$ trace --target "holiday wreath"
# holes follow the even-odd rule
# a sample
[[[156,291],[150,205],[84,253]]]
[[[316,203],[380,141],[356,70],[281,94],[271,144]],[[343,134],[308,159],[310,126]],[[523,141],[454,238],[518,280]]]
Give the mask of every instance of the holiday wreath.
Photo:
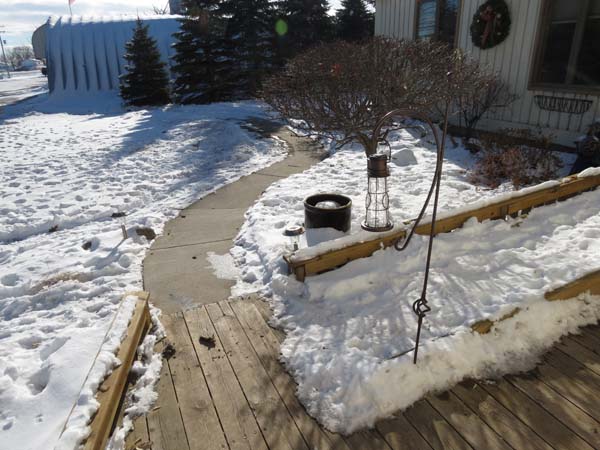
[[[499,44],[506,39],[509,34],[511,22],[509,10],[508,6],[504,0],[488,0],[480,6],[474,15],[470,29],[472,41],[474,45],[483,49],[491,48]]]

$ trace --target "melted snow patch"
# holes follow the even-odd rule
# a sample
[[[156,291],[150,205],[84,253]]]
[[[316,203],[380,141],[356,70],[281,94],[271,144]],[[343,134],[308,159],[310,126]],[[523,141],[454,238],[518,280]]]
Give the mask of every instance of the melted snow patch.
[[[207,260],[210,264],[216,277],[221,279],[230,280],[236,280],[239,276],[239,271],[233,258],[229,253],[223,255],[219,255],[213,252],[208,252]]]

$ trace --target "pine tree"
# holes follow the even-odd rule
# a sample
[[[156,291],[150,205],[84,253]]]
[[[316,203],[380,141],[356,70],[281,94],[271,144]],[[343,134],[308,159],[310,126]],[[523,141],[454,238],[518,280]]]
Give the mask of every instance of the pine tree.
[[[165,69],[166,65],[161,59],[161,55],[157,46],[156,40],[149,36],[148,25],[144,25],[138,18],[132,39],[125,44],[126,73],[120,77],[120,93],[126,104],[138,106],[147,105],[161,105],[170,102],[169,89],[169,77]]]
[[[284,49],[284,55],[288,58],[319,43],[332,40],[334,36],[334,30],[332,18],[328,15],[329,7],[328,0],[282,0],[279,4],[279,14],[284,23],[282,26],[284,29],[280,31]]]
[[[173,71],[176,75],[174,83],[174,97],[180,103],[205,103],[227,99],[229,95],[230,88],[228,84],[229,73],[228,60],[224,54],[225,48],[224,36],[226,20],[223,15],[221,7],[222,0],[184,0],[182,4],[185,15],[180,21],[181,25],[180,31],[175,34],[176,39]]]
[[[275,15],[273,8],[269,0],[225,0],[223,10],[228,17],[226,33],[226,58],[230,65],[231,73],[230,83],[235,85],[235,97],[246,97],[255,93],[260,87],[261,79],[276,66]]]
[[[338,38],[348,41],[360,41],[373,35],[374,31],[374,20],[373,13],[369,12],[366,5],[365,0],[342,0],[341,4],[341,8],[337,13],[336,17],[337,21],[337,32]]]

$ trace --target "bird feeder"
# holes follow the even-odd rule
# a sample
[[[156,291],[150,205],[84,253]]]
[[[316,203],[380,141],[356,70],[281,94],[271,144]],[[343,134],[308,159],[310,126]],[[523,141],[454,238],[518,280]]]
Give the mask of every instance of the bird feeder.
[[[367,166],[368,186],[365,203],[366,207],[366,217],[362,224],[362,228],[368,231],[377,232],[390,230],[393,226],[393,223],[389,211],[388,177],[390,176],[388,164],[388,156],[384,154],[377,154],[369,156]]]

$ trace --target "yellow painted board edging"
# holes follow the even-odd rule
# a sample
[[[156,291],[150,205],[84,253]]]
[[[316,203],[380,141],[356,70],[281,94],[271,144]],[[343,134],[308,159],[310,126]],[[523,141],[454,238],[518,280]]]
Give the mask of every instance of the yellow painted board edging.
[[[577,297],[579,295],[588,292],[592,295],[600,295],[600,270],[596,270],[576,280],[558,288],[548,292],[545,295],[545,299],[549,301],[566,300]]]
[[[436,222],[436,234],[449,232],[461,227],[468,220],[474,217],[480,222],[492,219],[502,219],[509,215],[513,215],[560,200],[563,200],[600,186],[600,176],[594,176],[578,178],[577,174],[564,179],[558,184],[537,189],[531,187],[521,194],[517,193],[510,198],[500,200],[494,203],[449,215],[445,214],[445,217]],[[344,247],[325,251],[320,254],[302,258],[302,250],[293,254],[284,256],[290,273],[294,273],[298,281],[304,281],[305,277],[335,269],[353,260],[370,256],[376,251],[382,248],[389,247],[406,236],[406,229],[402,228],[383,236],[375,236],[371,239],[360,242],[354,242]],[[425,222],[417,227],[415,233],[425,235],[430,233],[431,223]]]
[[[85,443],[84,450],[104,450],[110,434],[127,381],[128,376],[135,358],[137,347],[150,327],[151,323],[148,299],[150,294],[143,292],[127,293],[126,296],[133,295],[138,297],[135,308],[124,339],[120,346],[117,356],[121,363],[101,384],[96,398],[100,405],[90,424],[91,432]]]

